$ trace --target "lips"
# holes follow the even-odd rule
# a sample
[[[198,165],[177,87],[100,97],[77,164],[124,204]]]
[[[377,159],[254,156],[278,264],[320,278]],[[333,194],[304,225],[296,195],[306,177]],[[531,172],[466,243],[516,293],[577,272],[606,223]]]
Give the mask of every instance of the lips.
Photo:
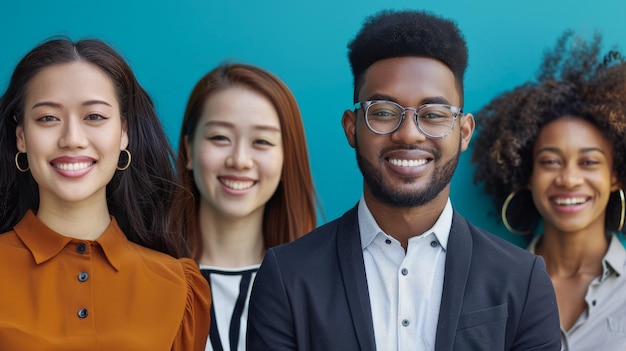
[[[218,178],[221,184],[230,189],[235,190],[246,190],[252,187],[256,182],[256,181],[248,179],[236,179],[230,178],[220,177]]]
[[[53,159],[49,164],[55,169],[57,173],[65,177],[72,178],[77,178],[82,176],[88,173],[95,165],[97,163],[95,159],[85,156],[64,156]]]
[[[427,163],[427,159],[403,159],[389,158],[387,161],[392,164],[396,166],[403,167],[416,167],[424,164]]]

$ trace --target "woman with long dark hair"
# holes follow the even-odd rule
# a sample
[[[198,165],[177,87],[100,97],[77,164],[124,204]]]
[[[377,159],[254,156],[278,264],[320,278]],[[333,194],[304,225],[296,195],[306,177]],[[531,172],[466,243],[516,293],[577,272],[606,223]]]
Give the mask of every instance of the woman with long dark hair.
[[[187,254],[182,236],[168,231],[168,213],[177,188],[172,165],[173,153],[150,99],[122,57],[108,45],[98,40],[83,40],[76,42],[64,38],[49,40],[34,48],[17,64],[6,91],[0,101],[0,231],[0,278],[0,345],[7,350],[202,350],[206,341],[210,292],[194,261],[190,259],[175,259]]]

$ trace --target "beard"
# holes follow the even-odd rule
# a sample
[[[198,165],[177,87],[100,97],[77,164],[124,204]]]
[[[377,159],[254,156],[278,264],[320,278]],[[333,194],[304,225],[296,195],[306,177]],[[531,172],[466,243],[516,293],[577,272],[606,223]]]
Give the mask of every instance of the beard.
[[[357,162],[363,176],[365,182],[369,188],[373,196],[382,202],[395,207],[416,207],[424,205],[433,200],[451,181],[460,158],[461,145],[460,140],[457,153],[453,158],[440,165],[441,159],[441,153],[437,150],[430,150],[434,157],[435,168],[430,181],[419,189],[411,190],[407,191],[393,187],[383,179],[382,167],[377,167],[362,156],[359,147],[358,139],[355,136],[355,147]],[[408,178],[404,178],[404,184],[412,184],[416,179]],[[414,145],[406,149],[417,149]]]

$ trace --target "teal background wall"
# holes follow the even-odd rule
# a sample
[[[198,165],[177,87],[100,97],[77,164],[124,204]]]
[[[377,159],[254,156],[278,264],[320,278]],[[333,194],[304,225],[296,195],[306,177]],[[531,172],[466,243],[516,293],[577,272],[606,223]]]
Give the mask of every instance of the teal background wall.
[[[466,36],[470,52],[469,66],[465,82],[465,111],[474,112],[495,95],[533,77],[545,48],[552,46],[564,29],[571,28],[589,36],[597,29],[604,34],[606,49],[614,46],[626,50],[626,0],[535,0],[515,1],[493,0],[386,0],[322,0],[312,1],[272,0],[266,1],[162,0],[54,1],[3,1],[0,20],[0,90],[4,91],[15,64],[33,46],[54,35],[67,35],[74,39],[97,37],[111,44],[129,61],[140,81],[153,98],[172,142],[176,145],[179,125],[187,97],[196,81],[216,65],[228,59],[258,65],[275,73],[291,88],[298,100],[303,114],[314,178],[326,220],[334,219],[357,202],[362,190],[361,176],[355,162],[354,152],[345,141],[340,122],[343,110],[352,106],[352,80],[346,55],[346,45],[355,34],[366,16],[385,8],[403,9],[412,8],[425,9],[455,20]],[[489,212],[493,212],[491,204],[480,188],[472,183],[472,168],[469,163],[471,148],[462,157],[452,184],[452,201],[457,210],[476,224],[519,244],[520,240],[507,232]]]

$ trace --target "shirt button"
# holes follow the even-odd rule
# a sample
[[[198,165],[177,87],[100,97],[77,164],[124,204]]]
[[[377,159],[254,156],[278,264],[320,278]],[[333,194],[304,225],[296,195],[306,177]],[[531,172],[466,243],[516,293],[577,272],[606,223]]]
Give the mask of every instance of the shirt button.
[[[78,275],[78,279],[80,282],[84,282],[87,281],[88,277],[88,273],[84,272],[80,272]]]
[[[88,310],[85,308],[81,308],[83,309],[78,310],[77,314],[79,318],[83,319],[87,317],[88,315]]]
[[[432,246],[430,247],[434,247],[433,248],[438,246],[438,243],[435,241],[431,241],[430,245]]]
[[[77,252],[80,254],[84,254],[86,251],[86,245],[83,243],[78,243],[76,247]]]
[[[409,320],[405,319],[403,321],[402,319],[402,324],[404,327],[408,327],[410,324]]]
[[[592,302],[592,306],[595,306],[596,304],[596,300],[593,300]]]
[[[391,244],[391,240],[390,239],[386,239],[385,242],[387,244]]]
[[[407,274],[408,276],[408,269],[404,268],[403,267],[401,271],[402,275],[406,276]]]

